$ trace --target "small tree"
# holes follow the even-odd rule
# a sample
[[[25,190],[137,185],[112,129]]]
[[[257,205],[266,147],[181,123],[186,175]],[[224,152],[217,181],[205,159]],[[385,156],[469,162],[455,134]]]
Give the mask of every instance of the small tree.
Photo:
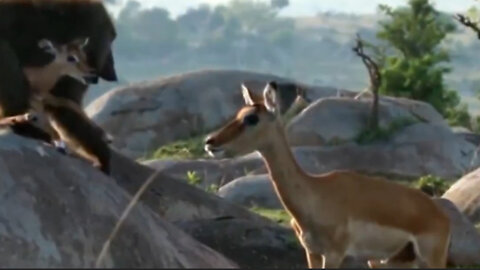
[[[443,64],[449,61],[449,54],[440,48],[440,44],[449,33],[453,32],[455,28],[453,24],[435,10],[428,0],[409,0],[409,6],[400,8],[394,10],[386,5],[381,5],[380,9],[389,19],[380,22],[380,29],[376,36],[387,44],[390,54],[381,58],[385,59],[381,69],[383,79],[380,88],[380,93],[425,101],[431,104],[442,114],[447,115],[448,108],[454,108],[459,104],[460,100],[456,92],[448,89],[444,82],[444,75],[451,70]]]
[[[356,45],[353,50],[362,60],[368,72],[370,80],[370,91],[372,92],[373,98],[372,102],[371,113],[369,119],[369,125],[368,123],[370,129],[378,129],[379,121],[379,105],[378,107],[379,99],[379,88],[381,84],[381,75],[377,63],[369,56],[364,52],[364,45],[363,41],[357,33]]]
[[[478,39],[480,39],[480,28],[478,24],[474,22],[469,18],[461,14],[457,14],[455,17],[457,21],[458,21],[463,25],[469,28],[474,31],[477,35]]]

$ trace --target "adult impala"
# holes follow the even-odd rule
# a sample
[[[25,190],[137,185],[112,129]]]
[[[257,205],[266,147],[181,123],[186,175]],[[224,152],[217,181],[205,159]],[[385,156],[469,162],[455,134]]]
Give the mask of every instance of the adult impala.
[[[265,86],[263,102],[259,103],[254,102],[248,89],[242,84],[242,92],[246,105],[238,111],[234,119],[223,127],[206,138],[205,149],[211,155],[227,152],[238,155],[248,153],[255,150],[259,151],[265,162],[276,192],[286,210],[292,217],[291,224],[306,252],[309,268],[338,268],[347,255],[369,259],[369,267],[410,267],[414,266],[438,268],[445,267],[450,235],[449,219],[429,197],[421,192],[399,184],[349,171],[336,171],[320,175],[311,175],[303,171],[297,163],[287,142],[276,98],[276,82],[270,82]]]

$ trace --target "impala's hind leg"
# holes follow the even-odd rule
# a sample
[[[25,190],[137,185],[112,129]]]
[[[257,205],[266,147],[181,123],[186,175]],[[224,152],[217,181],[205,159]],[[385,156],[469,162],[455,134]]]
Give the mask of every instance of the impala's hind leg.
[[[409,242],[389,259],[383,260],[368,260],[368,264],[370,268],[413,268],[416,264],[416,257],[413,242]]]
[[[444,233],[440,234],[431,234],[421,235],[417,237],[417,246],[416,253],[418,257],[421,264],[420,267],[425,268],[445,268],[447,261],[448,249],[450,238],[449,233]]]

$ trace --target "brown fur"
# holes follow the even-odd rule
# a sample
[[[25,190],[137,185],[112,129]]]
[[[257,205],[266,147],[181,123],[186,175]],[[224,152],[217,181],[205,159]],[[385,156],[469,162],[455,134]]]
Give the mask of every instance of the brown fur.
[[[51,139],[58,140],[59,136],[50,124],[43,112],[43,106],[42,101],[43,97],[49,93],[60,78],[67,75],[87,85],[84,76],[92,76],[91,69],[88,65],[87,57],[83,49],[86,39],[76,39],[64,44],[56,44],[48,40],[44,39],[38,42],[39,46],[42,44],[49,48],[42,48],[47,51],[55,57],[50,62],[43,66],[39,67],[33,67],[27,66],[22,69],[29,83],[31,92],[30,103],[30,109],[36,112],[37,117],[36,126],[49,134]],[[68,62],[69,57],[77,58],[77,62]],[[61,90],[68,92],[68,88],[65,87]]]
[[[110,149],[107,143],[109,143],[106,132],[101,128],[87,116],[80,106],[73,101],[63,97],[58,97],[51,94],[46,94],[42,101],[47,118],[50,124],[55,130],[59,136],[75,154],[92,162],[94,166],[99,167],[106,174],[110,174]],[[57,82],[52,93],[60,92],[64,84],[69,82],[66,77]]]
[[[36,42],[41,39],[46,38],[55,42],[64,44],[78,37],[90,37],[90,43],[86,50],[88,65],[94,68],[100,76],[106,80],[116,80],[116,76],[111,48],[111,44],[116,36],[115,28],[101,0],[28,0],[16,1],[0,0],[0,39],[6,40],[14,50],[22,66],[42,66],[49,62],[51,58],[49,55],[41,53],[36,46]]]
[[[243,92],[247,105],[239,110],[234,120],[224,127],[208,136],[206,146],[207,151],[214,151],[220,148],[232,154],[243,154],[256,150],[262,154],[276,192],[286,210],[292,217],[292,225],[306,252],[310,268],[334,268],[339,267],[345,256],[365,252],[369,254],[371,260],[388,259],[381,267],[396,265],[411,266],[415,264],[425,267],[445,267],[450,233],[449,219],[431,199],[420,191],[376,177],[372,177],[351,171],[336,171],[319,175],[312,175],[303,171],[296,161],[287,142],[283,125],[280,119],[279,106],[275,101],[275,90],[270,83],[264,91],[264,104],[252,104],[248,89]],[[415,260],[411,262],[401,261],[406,259],[404,251],[411,241],[415,248]],[[257,125],[246,126],[243,122],[246,115],[257,115],[258,121]]]

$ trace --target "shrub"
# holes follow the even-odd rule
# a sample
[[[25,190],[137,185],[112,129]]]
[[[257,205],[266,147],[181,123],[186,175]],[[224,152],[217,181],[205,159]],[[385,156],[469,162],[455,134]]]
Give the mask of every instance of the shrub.
[[[415,186],[425,193],[431,196],[435,197],[439,197],[445,193],[448,189],[450,185],[447,181],[439,177],[431,175],[427,175],[419,178],[415,184]]]

